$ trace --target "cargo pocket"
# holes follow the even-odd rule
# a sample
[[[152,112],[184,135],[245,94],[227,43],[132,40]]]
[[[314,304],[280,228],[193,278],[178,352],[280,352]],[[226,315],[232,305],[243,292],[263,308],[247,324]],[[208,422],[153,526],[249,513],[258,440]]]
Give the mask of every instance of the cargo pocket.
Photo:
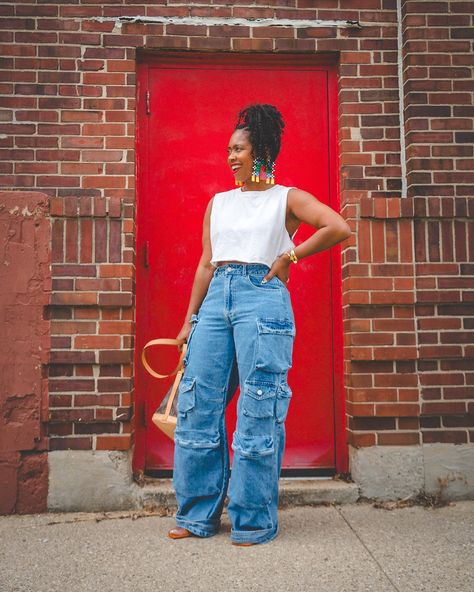
[[[233,435],[232,448],[234,451],[240,453],[241,456],[248,458],[252,458],[256,459],[265,456],[273,454],[274,450],[274,443],[272,435],[266,435],[258,436],[242,434],[235,431]]]
[[[288,411],[292,395],[292,391],[287,383],[284,383],[279,386],[277,393],[276,406],[276,421],[280,423],[284,422],[287,416]]]
[[[284,318],[271,318],[267,317],[257,319],[257,338],[256,349],[255,368],[271,372],[282,372],[287,370],[292,367],[292,359],[293,343],[296,332],[294,323],[292,319]]]
[[[173,486],[177,494],[190,497],[214,495],[220,492],[222,477],[222,463],[220,447],[220,435],[218,431],[186,429],[176,429],[174,438],[175,444],[174,459]]]
[[[196,377],[185,377],[183,376],[180,382],[178,387],[178,391],[177,410],[181,413],[185,413],[191,410],[195,407],[196,391]]]
[[[259,509],[263,508],[272,501],[275,475],[275,456],[274,441],[272,436],[268,435],[263,436],[247,435],[235,431],[233,435],[232,446],[234,453],[231,476],[228,493],[229,497],[233,502],[242,507]]]
[[[190,320],[192,324],[192,326],[186,342],[187,346],[186,347],[186,353],[183,359],[183,366],[187,366],[189,359],[191,348],[192,338],[196,328],[199,320],[199,316],[196,314],[192,314]]]
[[[274,384],[247,380],[244,382],[243,397],[243,407],[242,405],[243,414],[255,418],[264,418],[273,417],[275,404],[276,388]]]

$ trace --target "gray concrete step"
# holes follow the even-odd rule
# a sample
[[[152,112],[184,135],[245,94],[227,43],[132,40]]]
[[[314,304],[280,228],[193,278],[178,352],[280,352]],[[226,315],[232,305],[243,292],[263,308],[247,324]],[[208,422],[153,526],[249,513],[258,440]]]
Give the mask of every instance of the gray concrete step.
[[[357,484],[336,479],[324,478],[308,478],[304,479],[281,477],[280,482],[279,508],[285,508],[299,506],[327,504],[342,504],[355,503],[359,497],[359,489]],[[137,492],[137,505],[147,510],[159,512],[163,514],[173,513],[176,509],[176,500],[171,478],[155,478],[145,477],[143,486]]]

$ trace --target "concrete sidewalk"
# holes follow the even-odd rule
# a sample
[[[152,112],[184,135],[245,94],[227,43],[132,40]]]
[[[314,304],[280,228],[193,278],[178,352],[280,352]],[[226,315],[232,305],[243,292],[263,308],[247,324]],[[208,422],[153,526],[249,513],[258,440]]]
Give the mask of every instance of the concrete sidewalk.
[[[167,532],[175,523],[173,516],[144,515],[134,512],[43,514],[0,517],[0,591],[5,592],[81,592],[101,590],[105,592],[176,592],[284,591],[353,592],[419,592],[423,591],[470,592],[474,591],[474,501],[457,501],[438,508],[418,506],[398,507],[394,504],[376,504],[368,502],[340,505],[297,507],[279,511],[281,529],[278,537],[269,543],[248,547],[234,547],[229,540],[230,524],[225,511],[221,532],[213,538],[168,539]]]

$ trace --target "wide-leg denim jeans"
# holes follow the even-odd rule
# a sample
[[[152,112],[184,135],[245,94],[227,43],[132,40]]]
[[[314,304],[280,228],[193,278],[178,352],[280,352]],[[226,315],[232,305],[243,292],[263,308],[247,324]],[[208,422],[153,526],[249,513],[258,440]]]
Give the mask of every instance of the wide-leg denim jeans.
[[[285,444],[285,422],[292,393],[287,381],[288,370],[292,365],[293,344],[296,332],[290,294],[285,284],[275,276],[265,284],[260,283],[270,268],[264,264],[231,263],[216,268],[207,293],[197,313],[191,317],[192,326],[183,363],[185,368],[178,392],[178,417],[175,436],[173,484],[178,504],[175,523],[202,537],[214,536],[218,531],[225,498],[229,498],[227,509],[232,524],[231,541],[265,543],[278,535],[278,483]],[[237,404],[237,424],[232,437],[233,461],[230,473],[225,418],[225,409],[240,383],[240,394]]]

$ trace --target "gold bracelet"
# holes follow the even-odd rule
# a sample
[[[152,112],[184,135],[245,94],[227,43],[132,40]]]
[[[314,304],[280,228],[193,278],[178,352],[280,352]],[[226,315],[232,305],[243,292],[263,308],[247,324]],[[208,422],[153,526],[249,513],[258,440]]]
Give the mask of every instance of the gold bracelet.
[[[297,263],[298,259],[294,251],[294,249],[290,249],[292,250],[288,252],[285,252],[286,256],[287,254],[288,256],[293,263]]]

